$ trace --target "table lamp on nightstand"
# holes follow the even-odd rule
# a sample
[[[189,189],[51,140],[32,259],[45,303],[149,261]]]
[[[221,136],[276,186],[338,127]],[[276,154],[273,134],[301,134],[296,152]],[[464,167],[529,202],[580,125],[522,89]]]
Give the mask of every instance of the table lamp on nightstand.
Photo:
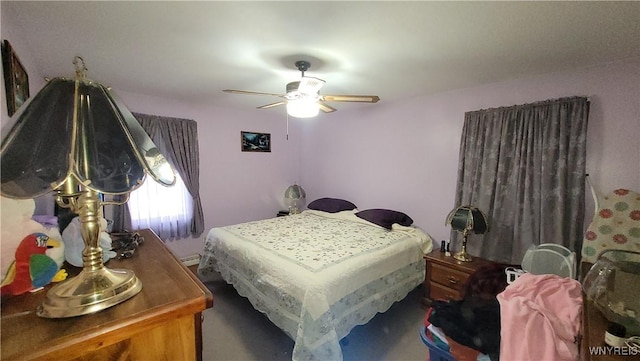
[[[290,186],[286,189],[284,197],[285,203],[289,210],[289,214],[298,214],[301,207],[303,207],[306,199],[306,194],[304,190],[301,186],[295,184]]]
[[[482,234],[488,230],[487,222],[487,218],[482,211],[477,208],[470,206],[458,206],[449,213],[446,220],[446,224],[451,226],[453,230],[462,232],[463,236],[463,243],[461,252],[456,253],[453,257],[458,260],[464,262],[469,262],[473,260],[466,250],[466,246],[469,232],[473,231],[473,233]]]
[[[138,294],[142,289],[142,284],[132,270],[118,269],[110,270],[104,266],[99,240],[103,204],[123,204],[128,198],[129,193],[140,186],[147,174],[162,185],[171,185],[176,181],[173,169],[132,114],[106,87],[85,77],[86,68],[83,59],[75,56],[76,78],[53,78],[14,115],[16,119],[14,126],[3,141],[0,153],[0,166],[1,192],[3,196],[20,199],[33,198],[55,191],[57,204],[77,214],[80,220],[82,237],[85,245],[82,255],[83,269],[78,275],[55,285],[48,290],[44,303],[37,310],[38,316],[49,318],[72,317],[96,312],[120,303]],[[102,200],[101,194],[126,196],[123,202],[107,202]]]

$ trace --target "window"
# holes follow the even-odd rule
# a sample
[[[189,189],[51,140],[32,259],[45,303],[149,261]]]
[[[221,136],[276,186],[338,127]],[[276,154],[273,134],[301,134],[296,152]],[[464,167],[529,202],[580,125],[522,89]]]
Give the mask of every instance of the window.
[[[133,230],[149,228],[155,231],[162,240],[182,238],[191,235],[191,225],[193,217],[193,200],[179,175],[176,172],[176,182],[174,186],[169,187],[161,185],[148,176],[141,187],[130,194],[128,205],[131,218],[131,225]]]
[[[113,215],[114,221],[113,230],[133,230],[145,228],[151,228],[162,240],[175,240],[185,238],[199,238],[204,230],[204,216],[199,191],[199,160],[197,124],[194,120],[133,113],[136,118],[164,156],[172,163],[177,177],[176,184],[169,188],[156,183],[153,179],[147,178],[142,186],[132,193],[129,202],[125,205],[114,207]]]

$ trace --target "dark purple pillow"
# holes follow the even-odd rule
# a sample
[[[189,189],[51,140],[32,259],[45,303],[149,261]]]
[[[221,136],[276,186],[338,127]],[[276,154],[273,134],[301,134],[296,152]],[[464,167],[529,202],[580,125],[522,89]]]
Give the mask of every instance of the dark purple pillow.
[[[348,201],[342,199],[328,198],[320,198],[311,202],[307,207],[309,209],[322,211],[332,213],[348,210],[352,210],[357,208],[354,204]]]
[[[388,229],[392,229],[392,224],[397,223],[403,226],[410,226],[414,221],[407,215],[401,212],[385,209],[368,209],[356,213],[355,215],[358,217]]]

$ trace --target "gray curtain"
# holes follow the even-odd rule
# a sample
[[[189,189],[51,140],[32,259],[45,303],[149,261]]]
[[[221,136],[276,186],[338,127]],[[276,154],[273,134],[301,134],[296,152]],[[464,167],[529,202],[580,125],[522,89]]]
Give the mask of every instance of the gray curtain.
[[[133,114],[154,142],[179,174],[184,182],[187,189],[193,198],[193,218],[189,233],[179,235],[183,237],[190,236],[194,238],[200,237],[204,230],[204,218],[199,191],[199,150],[197,128],[197,123],[192,120],[136,113]],[[125,229],[130,226],[130,216],[126,205],[114,207],[114,229]]]
[[[488,216],[489,231],[483,235],[470,234],[467,247],[470,254],[505,263],[520,264],[525,252],[530,246],[545,243],[560,244],[580,254],[583,233],[585,181],[586,143],[589,103],[587,98],[573,97],[515,106],[466,112],[460,148],[457,186],[455,205],[475,205]],[[460,250],[462,237],[458,232],[452,231],[453,250]]]
[[[123,232],[128,231],[132,229],[131,222],[130,213],[125,203],[121,205],[113,205],[112,212],[113,221],[112,230],[114,232]],[[113,201],[119,203],[123,202],[127,198],[123,195],[113,196]]]

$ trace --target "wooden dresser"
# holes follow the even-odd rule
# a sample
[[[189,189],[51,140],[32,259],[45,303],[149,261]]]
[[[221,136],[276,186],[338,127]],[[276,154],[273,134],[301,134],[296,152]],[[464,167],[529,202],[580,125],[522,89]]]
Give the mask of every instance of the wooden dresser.
[[[111,269],[124,268],[133,270],[144,286],[142,291],[127,301],[94,314],[62,319],[47,319],[36,316],[35,310],[41,303],[50,285],[43,290],[30,294],[2,298],[1,321],[1,360],[202,360],[202,311],[213,306],[213,297],[210,291],[181,263],[152,231],[145,230],[139,232],[145,239],[131,258],[121,260],[113,259],[105,264]],[[72,266],[64,266],[70,274],[77,274],[80,270]]]
[[[433,300],[458,300],[462,298],[461,293],[467,278],[480,267],[493,262],[478,257],[472,256],[473,261],[469,262],[462,262],[455,259],[451,256],[447,256],[438,249],[425,256],[426,266],[426,274],[424,282],[424,293],[423,304],[427,305]]]

